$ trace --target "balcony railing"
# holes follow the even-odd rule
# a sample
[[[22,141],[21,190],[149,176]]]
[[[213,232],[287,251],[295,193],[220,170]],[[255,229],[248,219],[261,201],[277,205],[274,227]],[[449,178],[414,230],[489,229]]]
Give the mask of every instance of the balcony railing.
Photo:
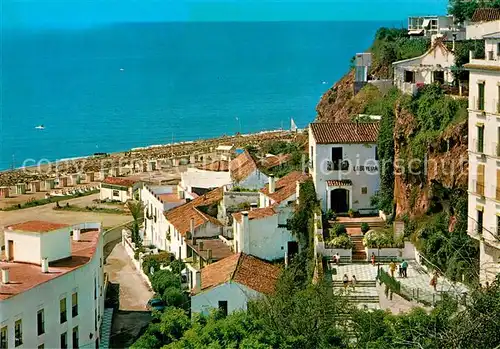
[[[472,183],[472,192],[477,195],[484,196],[485,196],[485,187],[484,182],[480,182],[476,180],[473,180]]]
[[[482,99],[478,98],[478,96],[471,96],[469,100],[469,109],[473,110],[483,113],[487,112],[486,111],[486,102],[484,98]],[[472,88],[471,91],[473,91]]]
[[[474,138],[472,141],[471,150],[476,153],[480,153],[480,154],[484,153],[484,140],[482,141],[477,140],[479,139]]]
[[[336,161],[328,161],[326,167],[328,172],[329,171],[338,171],[340,170],[345,171],[349,170],[349,162],[345,160],[338,160]]]

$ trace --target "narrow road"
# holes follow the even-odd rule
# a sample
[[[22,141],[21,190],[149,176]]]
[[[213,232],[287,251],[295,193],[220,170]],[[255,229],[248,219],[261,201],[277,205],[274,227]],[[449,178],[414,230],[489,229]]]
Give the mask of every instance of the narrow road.
[[[119,284],[119,310],[130,311],[142,311],[146,310],[146,305],[148,301],[153,295],[153,293],[138,273],[125,251],[120,242],[113,249],[107,258],[104,270],[108,274],[110,283]]]

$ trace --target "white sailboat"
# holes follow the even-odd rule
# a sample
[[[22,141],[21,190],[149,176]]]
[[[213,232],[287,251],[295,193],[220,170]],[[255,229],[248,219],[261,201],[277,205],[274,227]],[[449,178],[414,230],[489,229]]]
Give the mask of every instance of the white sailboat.
[[[42,130],[46,129],[45,128],[43,124],[41,125],[39,125],[35,127],[35,129]]]

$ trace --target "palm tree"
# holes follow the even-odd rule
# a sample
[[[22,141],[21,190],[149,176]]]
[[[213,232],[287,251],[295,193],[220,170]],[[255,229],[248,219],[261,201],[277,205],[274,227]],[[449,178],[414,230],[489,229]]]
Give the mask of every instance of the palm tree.
[[[132,240],[138,248],[141,242],[140,240],[139,231],[140,223],[142,222],[144,214],[144,207],[140,201],[133,201],[129,200],[126,204],[129,211],[133,218],[132,224],[130,228],[132,233]]]

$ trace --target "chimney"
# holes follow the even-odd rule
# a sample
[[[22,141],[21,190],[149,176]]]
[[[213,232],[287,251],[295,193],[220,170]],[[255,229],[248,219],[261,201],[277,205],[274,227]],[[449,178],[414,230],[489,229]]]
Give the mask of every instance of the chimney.
[[[4,284],[8,284],[10,280],[9,279],[9,269],[5,267],[1,269],[2,279],[2,283]]]
[[[200,292],[201,290],[201,273],[198,269],[195,274],[195,284],[194,289],[196,293]]]
[[[190,223],[190,231],[192,240],[192,244],[195,245],[196,245],[195,228],[194,222],[194,218],[191,218]]]
[[[80,241],[81,234],[80,233],[80,229],[73,229],[73,240],[76,241]]]
[[[269,193],[271,194],[275,192],[275,180],[274,175],[270,175],[269,178]]]
[[[49,267],[48,258],[44,257],[41,261],[41,265],[42,273],[48,273],[49,269]]]
[[[250,206],[250,210],[252,211],[256,209],[257,207],[258,209],[258,204],[256,203],[251,203]]]
[[[207,262],[210,264],[212,261],[212,251],[213,250],[209,249],[207,251]]]
[[[249,253],[250,240],[249,231],[249,222],[248,211],[243,211],[242,213],[241,211],[242,217],[242,221],[240,229],[240,238],[241,252],[248,253]]]

